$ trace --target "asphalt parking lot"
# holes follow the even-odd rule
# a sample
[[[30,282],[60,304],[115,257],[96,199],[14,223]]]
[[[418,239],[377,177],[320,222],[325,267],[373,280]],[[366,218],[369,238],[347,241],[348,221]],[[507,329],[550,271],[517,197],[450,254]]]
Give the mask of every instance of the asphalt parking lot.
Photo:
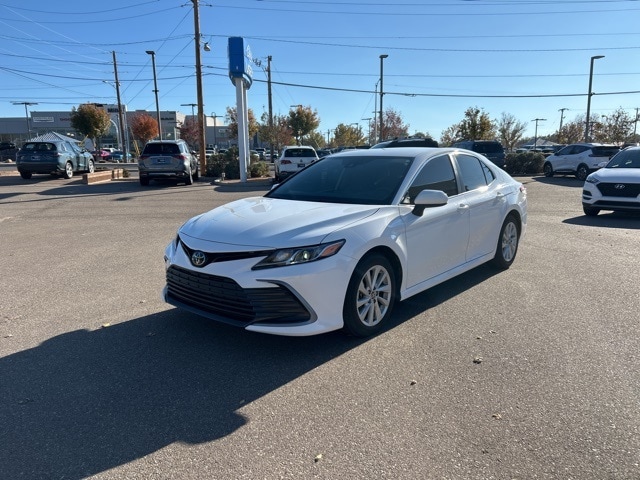
[[[218,184],[203,180],[189,187],[162,183],[141,188],[135,179],[85,186],[77,177],[69,180],[38,176],[29,181],[0,175],[0,294],[0,477],[10,479],[148,478],[227,479],[640,479],[640,216],[604,213],[592,219],[583,215],[580,203],[581,183],[572,178],[520,177],[529,194],[529,227],[513,267],[501,273],[485,265],[401,303],[395,311],[395,322],[382,335],[366,340],[350,338],[339,332],[308,338],[275,337],[249,333],[180,312],[160,301],[160,291],[164,284],[163,249],[187,218],[234,199],[267,192],[268,181]]]

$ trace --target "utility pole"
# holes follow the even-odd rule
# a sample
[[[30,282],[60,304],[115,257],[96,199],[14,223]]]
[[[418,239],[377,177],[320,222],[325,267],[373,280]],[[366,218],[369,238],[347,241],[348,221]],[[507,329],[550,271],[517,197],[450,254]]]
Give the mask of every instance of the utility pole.
[[[638,119],[638,114],[639,108],[636,107],[636,114],[634,124],[634,131],[633,136],[634,134],[634,140],[633,138],[634,142],[636,140],[635,136],[636,138],[637,125],[639,118]]]
[[[120,85],[118,75],[116,56],[116,52],[112,51],[114,70],[115,84],[117,101],[118,111],[118,116],[120,127],[120,141],[121,149],[123,153],[123,161],[125,164],[128,160],[125,136],[127,133],[127,126],[124,121],[123,111],[123,107],[121,101],[120,89]]]
[[[202,71],[200,51],[200,41],[201,39],[199,21],[199,5],[198,0],[192,0],[194,11],[194,35],[195,51],[196,69],[197,91],[198,115],[198,128],[199,154],[200,174],[206,175],[206,156],[205,133],[204,108],[202,78]]]
[[[562,108],[558,110],[561,112],[561,115],[559,127],[559,132],[561,132],[563,124],[563,121],[564,111],[568,110],[568,108]]]
[[[542,118],[536,118],[531,121],[534,122],[535,122],[535,134],[534,138],[533,151],[535,151],[537,146],[537,140],[538,122],[541,121],[546,121],[546,119]]]
[[[25,114],[27,126],[28,133],[28,137],[27,140],[29,140],[31,136],[31,130],[30,126],[28,110],[28,106],[37,105],[39,104],[35,102],[21,101],[13,101],[15,102],[11,102],[15,105],[24,105],[25,109]]]
[[[268,63],[267,66],[268,100],[269,129],[270,137],[270,158],[271,162],[275,162],[274,155],[274,146],[273,142],[274,128],[273,119],[272,96],[272,90],[271,63],[272,57],[270,54],[267,58]]]

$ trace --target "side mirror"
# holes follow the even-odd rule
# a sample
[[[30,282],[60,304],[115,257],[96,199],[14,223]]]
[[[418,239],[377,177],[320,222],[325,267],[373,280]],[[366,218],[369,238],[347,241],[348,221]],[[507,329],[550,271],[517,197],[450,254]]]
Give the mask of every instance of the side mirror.
[[[448,196],[443,191],[437,190],[422,190],[417,196],[415,200],[415,206],[412,212],[414,215],[421,216],[426,208],[432,208],[442,206],[448,204]]]

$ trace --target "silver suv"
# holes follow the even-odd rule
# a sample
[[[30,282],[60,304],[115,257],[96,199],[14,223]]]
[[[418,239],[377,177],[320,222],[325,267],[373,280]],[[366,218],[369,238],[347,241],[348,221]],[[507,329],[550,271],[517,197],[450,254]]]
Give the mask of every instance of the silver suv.
[[[563,175],[574,175],[578,180],[583,181],[587,178],[588,174],[600,168],[614,155],[620,150],[620,146],[595,143],[578,143],[568,145],[546,158],[543,167],[543,172],[546,177],[552,177],[556,174]]]
[[[141,185],[148,186],[151,179],[174,179],[179,181],[183,181],[186,185],[190,185],[199,178],[199,163],[195,154],[191,152],[187,144],[184,140],[176,140],[174,141],[164,140],[158,141],[151,141],[146,144],[143,151],[138,160],[139,172],[139,180]]]

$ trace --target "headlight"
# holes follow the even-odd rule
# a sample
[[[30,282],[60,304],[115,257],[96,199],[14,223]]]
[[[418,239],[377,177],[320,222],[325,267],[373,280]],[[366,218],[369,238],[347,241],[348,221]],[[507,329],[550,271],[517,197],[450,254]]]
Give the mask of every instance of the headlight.
[[[278,267],[311,262],[335,255],[341,248],[344,244],[345,240],[338,241],[312,246],[289,248],[276,250],[267,257],[252,267],[253,270]]]
[[[585,182],[590,183],[596,185],[601,182],[600,181],[595,174],[591,174],[586,178]]]

